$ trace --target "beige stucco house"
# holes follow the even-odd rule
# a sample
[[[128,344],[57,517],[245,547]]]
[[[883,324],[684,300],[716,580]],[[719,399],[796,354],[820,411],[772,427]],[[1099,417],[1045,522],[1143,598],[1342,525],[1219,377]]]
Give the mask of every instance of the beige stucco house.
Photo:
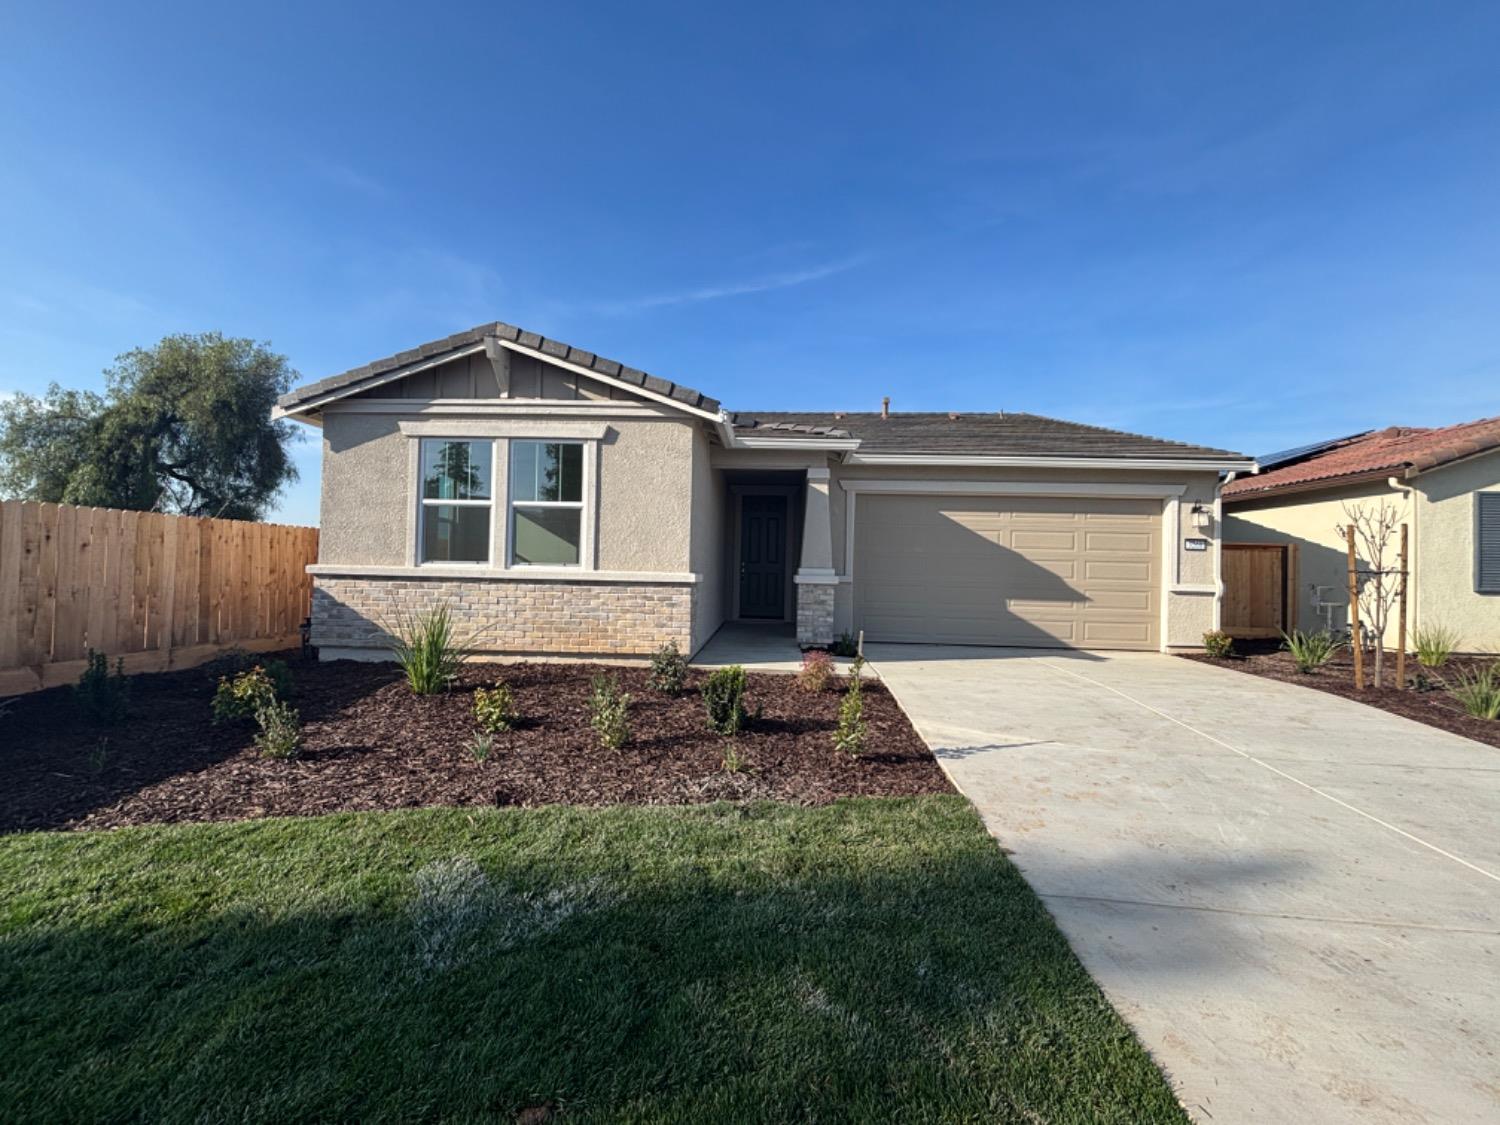
[[[1224,540],[1231,543],[1288,543],[1296,545],[1295,624],[1302,629],[1346,628],[1347,545],[1336,531],[1353,507],[1387,505],[1409,529],[1409,613],[1411,626],[1442,625],[1458,631],[1467,650],[1500,650],[1500,419],[1491,418],[1442,428],[1395,427],[1341,438],[1263,459],[1261,474],[1231,481],[1223,488]],[[1361,549],[1360,565],[1369,565]]]
[[[1254,463],[1238,454],[1022,414],[734,413],[695,390],[502,323],[494,322],[295,390],[281,400],[277,413],[323,429],[322,536],[314,577],[313,639],[325,656],[381,656],[390,626],[403,614],[447,601],[476,648],[497,653],[645,655],[668,640],[695,652],[727,621],[785,623],[809,647],[863,630],[867,639],[1158,650],[1196,646],[1217,621],[1220,591],[1217,492],[1221,472],[1250,471]]]

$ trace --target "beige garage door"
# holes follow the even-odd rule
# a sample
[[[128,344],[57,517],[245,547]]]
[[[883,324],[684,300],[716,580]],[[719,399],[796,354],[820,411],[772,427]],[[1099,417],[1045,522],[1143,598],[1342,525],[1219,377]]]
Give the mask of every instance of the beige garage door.
[[[1156,650],[1160,623],[1160,501],[863,494],[857,501],[854,570],[855,622],[871,640]]]

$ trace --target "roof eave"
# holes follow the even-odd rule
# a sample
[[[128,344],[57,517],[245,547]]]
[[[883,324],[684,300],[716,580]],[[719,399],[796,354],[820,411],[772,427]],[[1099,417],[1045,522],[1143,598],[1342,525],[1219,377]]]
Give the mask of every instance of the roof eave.
[[[1132,469],[1153,471],[1256,472],[1258,467],[1253,459],[1228,457],[1176,458],[1118,456],[1102,457],[1047,455],[976,455],[971,454],[854,452],[847,459],[849,464],[876,466],[1008,467]]]
[[[1379,469],[1275,485],[1268,487],[1222,494],[1224,504],[1232,504],[1289,494],[1309,492],[1388,480],[1394,476],[1410,476],[1416,474],[1404,473],[1401,466],[1387,466]]]

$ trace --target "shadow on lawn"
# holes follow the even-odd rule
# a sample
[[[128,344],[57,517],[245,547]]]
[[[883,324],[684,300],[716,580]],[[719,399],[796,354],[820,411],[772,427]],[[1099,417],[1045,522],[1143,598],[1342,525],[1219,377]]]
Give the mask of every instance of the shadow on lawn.
[[[590,863],[507,856],[477,829],[457,855],[417,835],[355,879],[348,849],[330,840],[327,879],[280,899],[277,873],[247,891],[244,868],[281,851],[276,830],[224,850],[225,869],[245,901],[162,924],[126,897],[114,922],[69,918],[75,901],[0,939],[0,1041],[10,1044],[0,1097],[18,1117],[107,1118],[123,1106],[149,1119],[510,1117],[528,1106],[550,1105],[586,1116],[710,1120],[860,1120],[906,1118],[1184,1121],[1169,1090],[1017,874],[977,831],[961,848],[897,849],[898,859],[867,853],[853,870],[819,855],[719,867],[722,856],[605,855]],[[155,886],[164,903],[179,879],[213,903],[210,855],[161,880],[145,869],[172,850],[158,842],[161,854],[116,881]],[[1180,950],[1160,949],[1154,971],[1183,972]]]

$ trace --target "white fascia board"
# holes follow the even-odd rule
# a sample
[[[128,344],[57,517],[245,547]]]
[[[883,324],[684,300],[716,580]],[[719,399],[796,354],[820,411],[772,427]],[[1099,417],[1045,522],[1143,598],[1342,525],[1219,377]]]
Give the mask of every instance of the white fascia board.
[[[315,410],[329,402],[365,391],[451,361],[454,359],[485,351],[482,343],[462,348],[407,365],[376,376],[327,391],[313,398],[297,404],[288,410],[281,411],[283,416],[291,417]]]
[[[725,420],[727,414],[721,409],[715,413],[688,404],[684,402],[637,385],[599,372],[502,338],[498,342],[504,348],[623,390],[633,395],[638,395],[678,410],[715,423]]]
[[[860,446],[859,439],[785,438],[736,437],[735,448],[781,450],[854,451]]]
[[[1165,498],[1182,495],[1186,490],[1186,484],[1171,482],[1093,482],[1009,481],[874,479],[840,479],[840,488],[849,493],[959,494],[1000,496],[1016,495],[1118,498]]]
[[[1086,469],[1215,472],[1230,470],[1249,471],[1256,463],[1246,460],[1182,460],[1139,458],[1108,458],[911,454],[856,453],[846,458],[850,465],[895,466],[1054,468],[1081,468]]]

